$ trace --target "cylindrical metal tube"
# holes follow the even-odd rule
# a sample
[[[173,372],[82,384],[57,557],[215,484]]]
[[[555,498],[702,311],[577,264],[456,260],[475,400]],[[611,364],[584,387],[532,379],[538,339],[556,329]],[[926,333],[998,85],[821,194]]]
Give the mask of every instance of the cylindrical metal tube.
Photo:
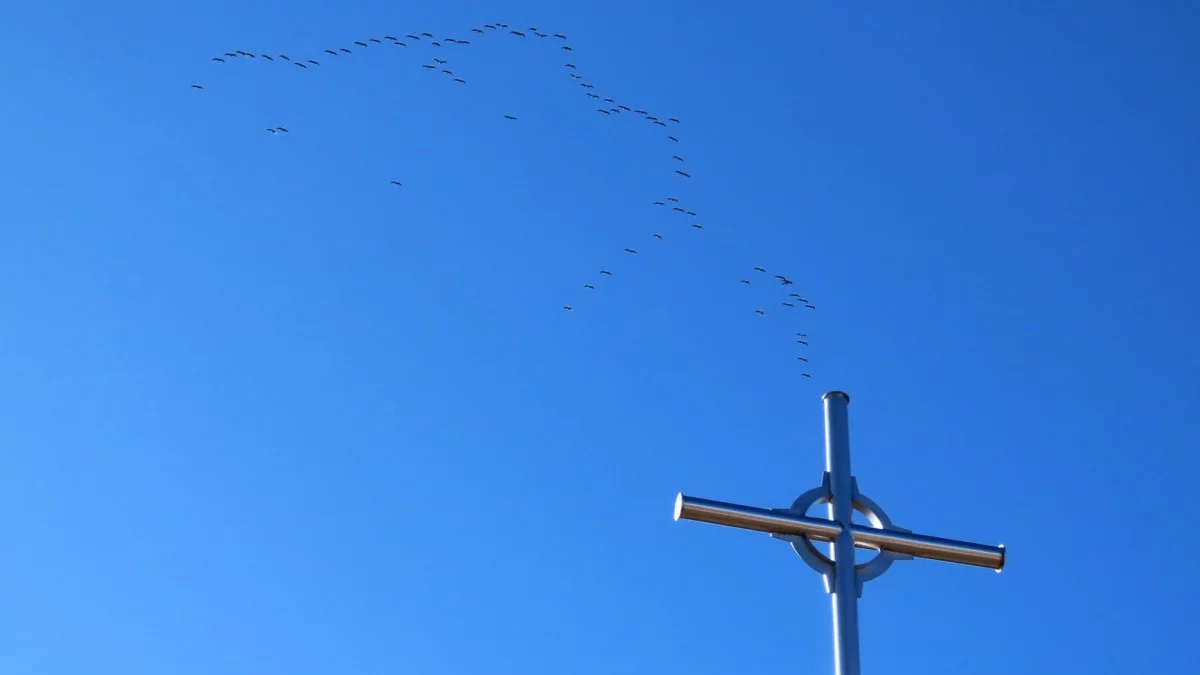
[[[759,508],[687,496],[679,493],[675,501],[674,520],[684,519],[729,526],[769,533],[802,536],[821,541],[831,541],[843,530],[839,524],[821,519],[800,516]]]
[[[830,548],[834,568],[832,597],[835,675],[860,675],[860,665],[856,571],[855,564],[855,541],[852,535],[853,521],[853,488],[848,429],[848,395],[838,390],[823,395],[825,429],[826,467],[829,477],[831,499],[828,506],[829,518],[841,526],[841,531]]]
[[[997,570],[1001,570],[1005,563],[1006,549],[1002,546],[992,546],[925,535],[880,529],[854,524],[851,528],[851,533],[857,545],[894,552],[910,554],[917,557],[971,565]]]

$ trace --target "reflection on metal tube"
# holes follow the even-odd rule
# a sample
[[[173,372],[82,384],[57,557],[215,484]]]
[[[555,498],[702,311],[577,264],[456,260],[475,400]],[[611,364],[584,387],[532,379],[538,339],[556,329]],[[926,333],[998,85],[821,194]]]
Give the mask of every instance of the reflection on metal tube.
[[[1005,563],[1005,548],[1001,546],[991,546],[925,535],[872,528],[867,526],[854,525],[851,529],[856,544],[897,553],[906,553],[917,557],[971,565],[997,570],[1001,570]]]
[[[775,534],[806,536],[817,541],[830,541],[841,532],[841,526],[834,522],[741,505],[686,496],[679,492],[676,500],[674,515],[675,520],[684,519],[729,526]]]
[[[843,529],[837,522],[754,507],[687,496],[679,493],[675,499],[674,520],[685,519],[780,535],[803,536],[815,541],[833,541]],[[921,558],[966,564],[1000,571],[1006,563],[1006,549],[1002,546],[993,546],[853,524],[850,529],[856,547],[909,554]]]

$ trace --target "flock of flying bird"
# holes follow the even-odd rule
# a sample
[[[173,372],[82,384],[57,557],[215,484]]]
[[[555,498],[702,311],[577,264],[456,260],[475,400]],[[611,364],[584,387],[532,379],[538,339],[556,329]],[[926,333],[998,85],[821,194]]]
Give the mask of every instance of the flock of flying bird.
[[[285,54],[254,53],[242,50],[232,50],[211,58],[214,63],[225,64],[237,60],[251,60],[291,65],[296,71],[307,71],[342,60],[358,51],[388,45],[405,48],[419,45],[437,49],[428,62],[420,64],[422,68],[438,73],[459,86],[467,84],[467,80],[450,68],[449,59],[443,57],[451,46],[455,48],[472,44],[471,39],[454,37],[437,38],[430,31],[400,35],[387,35],[352,41],[352,47],[328,48],[314,58],[293,58]],[[644,109],[631,107],[595,91],[595,86],[582,76],[570,56],[563,67],[568,77],[578,85],[584,94],[598,105],[597,113],[610,117],[622,115],[638,117],[656,127],[664,128],[663,138],[674,148],[680,141],[673,128],[681,123],[677,117],[661,118]],[[501,33],[517,38],[547,39],[559,45],[559,49],[568,54],[574,52],[565,34],[544,32],[535,27],[520,31],[505,23],[496,22],[470,28],[471,36]],[[682,205],[676,196],[668,196],[653,202],[652,206],[686,217],[694,231],[704,230],[696,211]],[[778,298],[778,306],[785,312],[816,308],[809,300],[795,291]],[[741,278],[740,283],[747,286],[754,284],[753,277],[761,274],[766,281],[767,269],[754,266],[747,278]],[[772,279],[785,289],[795,283],[786,275],[774,274]],[[796,344],[804,348],[808,345],[807,332],[795,331]],[[274,135],[291,133],[285,126],[268,127],[266,131]],[[676,167],[673,174],[682,179],[691,179],[691,173]],[[686,166],[683,158],[672,149],[672,158],[677,167]],[[597,282],[590,281],[581,285],[586,292],[596,292]],[[652,241],[665,241],[663,232],[652,232]],[[610,269],[599,269],[598,274],[605,278],[614,276]],[[767,309],[760,305],[753,310],[759,316],[767,316]],[[626,255],[638,255],[636,248],[627,247],[622,251]],[[513,114],[503,114],[503,119],[514,122],[519,119]],[[800,354],[796,359],[807,364],[810,359]],[[390,184],[397,187],[403,186],[400,181],[391,180]],[[204,90],[203,84],[192,84],[193,89]],[[574,311],[573,305],[563,305],[564,311]],[[801,377],[812,378],[809,372],[801,372]]]

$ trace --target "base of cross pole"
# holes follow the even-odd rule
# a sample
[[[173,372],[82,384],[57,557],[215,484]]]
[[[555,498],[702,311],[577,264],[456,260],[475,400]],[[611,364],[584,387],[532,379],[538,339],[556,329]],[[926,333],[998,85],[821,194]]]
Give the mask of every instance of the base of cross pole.
[[[860,492],[850,467],[847,409],[850,396],[835,390],[824,395],[826,450],[826,468],[821,485],[802,494],[786,509],[766,509],[686,496],[680,493],[676,497],[674,517],[762,532],[790,543],[802,560],[824,577],[826,589],[833,597],[835,672],[839,675],[859,675],[857,601],[866,582],[879,577],[896,561],[917,557],[988,568],[1000,572],[1006,563],[1006,550],[1003,545],[993,546],[918,534],[894,525],[882,509]],[[867,563],[855,564],[854,548],[874,549],[880,553]],[[806,516],[809,507],[826,503],[830,509],[828,519]],[[871,523],[869,527],[853,523],[853,511],[863,513]],[[821,554],[813,541],[830,543],[830,555]]]

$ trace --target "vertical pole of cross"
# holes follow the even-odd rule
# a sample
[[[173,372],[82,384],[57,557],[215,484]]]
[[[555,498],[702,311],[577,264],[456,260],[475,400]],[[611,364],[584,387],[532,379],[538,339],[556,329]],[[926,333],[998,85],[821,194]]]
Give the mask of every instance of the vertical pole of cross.
[[[832,498],[828,505],[828,517],[842,526],[842,530],[830,547],[834,568],[832,590],[832,605],[835,671],[837,675],[860,675],[860,664],[856,573],[855,564],[855,546],[852,534],[854,489],[849,450],[848,409],[849,396],[839,390],[823,395],[824,409],[826,464]]]

